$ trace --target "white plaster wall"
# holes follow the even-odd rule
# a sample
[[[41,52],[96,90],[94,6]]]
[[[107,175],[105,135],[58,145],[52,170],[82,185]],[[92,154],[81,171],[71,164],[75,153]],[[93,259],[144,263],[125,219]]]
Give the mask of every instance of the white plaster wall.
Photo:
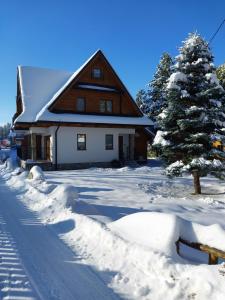
[[[39,127],[30,127],[30,134],[34,133],[37,134],[48,135],[49,133],[49,128]]]
[[[119,128],[104,128],[72,127],[60,127],[57,134],[58,138],[58,144],[57,148],[58,156],[58,164],[70,163],[101,162],[109,162],[114,159],[118,159],[118,134],[135,134],[135,129]],[[86,150],[82,151],[77,150],[77,134],[86,134]],[[105,134],[113,134],[113,139],[114,145],[113,150],[105,150]],[[53,148],[53,154],[54,152],[54,146]],[[53,139],[54,141],[54,134]]]

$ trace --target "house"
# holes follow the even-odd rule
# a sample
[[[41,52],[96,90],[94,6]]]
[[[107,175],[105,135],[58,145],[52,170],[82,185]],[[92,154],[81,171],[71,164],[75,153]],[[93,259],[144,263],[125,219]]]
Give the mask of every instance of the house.
[[[28,169],[34,165],[40,164],[45,170],[81,168],[91,166],[109,166],[112,161],[119,160],[123,162],[130,161],[147,162],[147,141],[152,138],[147,129],[153,125],[152,121],[142,114],[132,97],[102,52],[98,49],[75,73],[32,67],[18,66],[17,83],[16,112],[13,118],[13,126],[16,133],[23,136],[21,147],[21,166]]]

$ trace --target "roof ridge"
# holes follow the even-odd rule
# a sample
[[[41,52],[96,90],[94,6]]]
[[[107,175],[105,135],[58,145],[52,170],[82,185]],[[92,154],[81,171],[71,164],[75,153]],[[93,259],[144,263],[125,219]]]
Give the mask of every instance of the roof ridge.
[[[36,116],[36,121],[38,120],[45,111],[56,99],[66,88],[76,77],[85,67],[98,53],[102,53],[103,52],[99,49],[93,53],[77,70],[73,73],[64,85],[60,88],[59,89],[48,102],[39,112]]]

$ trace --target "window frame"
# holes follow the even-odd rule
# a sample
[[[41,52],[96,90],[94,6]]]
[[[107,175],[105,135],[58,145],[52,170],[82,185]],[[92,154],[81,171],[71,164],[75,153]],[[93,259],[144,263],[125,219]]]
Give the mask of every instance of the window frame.
[[[105,134],[105,150],[113,150],[114,148],[114,135],[112,134]],[[106,146],[108,145],[107,142],[107,138],[108,136],[112,137],[112,143],[110,143],[111,147]]]
[[[103,73],[101,69],[102,68],[98,68],[97,67],[93,68],[91,73],[92,77],[92,78],[97,79],[102,79],[103,77]],[[96,76],[96,75],[95,71],[98,70],[99,72],[99,76]]]
[[[87,150],[87,141],[86,134],[80,133],[78,133],[77,136],[77,151],[83,151]],[[79,144],[80,144],[79,140],[79,136],[84,136],[85,140],[84,145],[85,147],[82,149],[79,148]]]
[[[81,112],[79,113],[86,112],[86,98],[84,97],[77,97],[76,100],[76,112]],[[84,109],[82,110],[78,110],[78,100],[81,99],[82,99],[84,103]]]
[[[99,103],[99,109],[100,113],[104,113],[108,114],[113,113],[113,101],[111,100],[101,99]],[[101,103],[104,103],[104,111],[101,111]],[[108,111],[108,105],[106,104],[111,103],[111,109],[112,110]]]

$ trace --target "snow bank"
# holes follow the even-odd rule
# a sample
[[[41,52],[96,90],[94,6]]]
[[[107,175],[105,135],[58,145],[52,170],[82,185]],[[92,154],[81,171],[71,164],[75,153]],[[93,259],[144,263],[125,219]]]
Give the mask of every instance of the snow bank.
[[[67,184],[60,184],[62,185],[58,185],[49,195],[50,199],[51,198],[58,203],[56,205],[67,208],[71,208],[73,211],[75,208],[75,204],[78,199],[78,194],[77,190],[74,186]]]
[[[168,255],[175,255],[175,243],[178,239],[179,235],[179,222],[180,222],[179,218],[174,215],[167,214],[154,212],[141,212],[126,216],[108,225],[110,229],[126,240],[157,251],[162,252]]]
[[[33,166],[30,171],[28,177],[29,179],[39,181],[44,181],[45,179],[44,173],[43,173],[42,169],[38,166]]]
[[[146,248],[147,247],[170,256],[176,255],[176,251],[175,242],[181,237],[192,242],[198,242],[225,251],[225,232],[220,225],[216,224],[208,226],[200,225],[200,224],[185,220],[175,215],[156,212],[140,212],[142,213],[137,213],[126,216],[108,225],[109,228],[121,237],[130,242],[135,243]]]

